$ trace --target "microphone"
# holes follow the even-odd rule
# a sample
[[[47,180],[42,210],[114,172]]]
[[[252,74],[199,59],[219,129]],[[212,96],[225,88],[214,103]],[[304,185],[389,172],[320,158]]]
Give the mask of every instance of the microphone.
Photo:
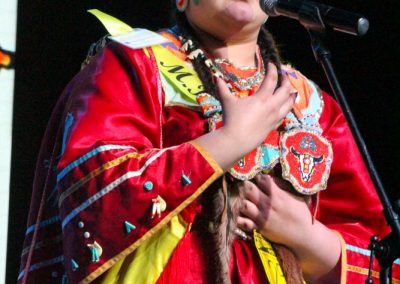
[[[359,36],[366,34],[369,28],[369,23],[367,19],[361,15],[312,1],[304,0],[260,0],[260,5],[263,11],[270,16],[283,16],[298,20],[307,28],[313,29],[324,30],[326,25],[337,31]]]

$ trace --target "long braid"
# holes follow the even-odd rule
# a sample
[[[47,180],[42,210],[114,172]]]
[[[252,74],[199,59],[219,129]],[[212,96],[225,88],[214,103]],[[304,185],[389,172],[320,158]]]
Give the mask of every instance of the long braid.
[[[201,57],[197,57],[192,60],[193,66],[204,86],[206,91],[214,97],[216,93],[216,89],[212,75],[209,69],[205,63],[206,58]],[[184,38],[193,42],[194,49],[200,48],[200,44],[196,38],[195,33],[193,29],[189,23],[184,13],[177,11],[176,14],[176,21],[179,28]]]
[[[267,63],[271,61],[277,66],[279,78],[278,84],[280,84],[281,78],[280,73],[281,75],[281,61],[278,49],[277,48],[274,40],[271,34],[267,30],[264,26],[263,26],[260,31],[257,42],[259,46],[263,60],[264,64],[265,64],[266,72],[268,71],[267,68],[268,67]]]

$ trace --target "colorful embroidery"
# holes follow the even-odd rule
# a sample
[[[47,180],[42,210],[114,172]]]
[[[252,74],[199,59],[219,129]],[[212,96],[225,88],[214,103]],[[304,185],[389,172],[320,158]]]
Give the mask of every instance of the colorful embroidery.
[[[252,178],[257,174],[262,171],[270,171],[279,161],[279,133],[276,131],[272,131],[267,137],[261,145],[237,162],[229,171],[230,174],[236,178],[242,180],[248,180]]]
[[[281,149],[281,155],[280,160],[282,167],[282,177],[290,182],[298,192],[307,195],[311,195],[326,188],[333,156],[332,147],[329,141],[320,135],[300,129],[294,129],[283,133],[282,134],[280,143]]]
[[[153,183],[150,181],[148,181],[144,183],[144,189],[147,191],[151,191],[153,188]]]
[[[42,228],[52,224],[60,222],[60,218],[59,216],[55,216],[49,219],[45,220],[44,220],[39,223],[39,228]],[[31,233],[35,230],[36,224],[30,225],[27,229],[25,234],[27,235]]]
[[[198,95],[197,95],[196,99],[204,115],[204,116],[209,117],[213,116],[214,114],[222,112],[222,107],[219,101],[214,97],[207,93],[202,93]]]
[[[68,137],[69,131],[72,125],[73,125],[74,119],[73,115],[70,113],[68,113],[65,120],[64,130],[62,142],[62,147],[61,154],[63,154],[65,149],[66,142]]]
[[[128,160],[132,158],[138,159],[142,158],[147,154],[140,154],[136,152],[132,152],[117,158],[102,165],[84,177],[74,184],[72,185],[63,192],[61,194],[58,199],[58,205],[60,208],[63,202],[68,196],[72,194],[86,183],[100,174],[106,170],[119,165]]]
[[[28,271],[30,272],[52,265],[57,263],[61,263],[64,261],[64,257],[63,256],[59,256],[52,259],[37,263],[34,264],[30,266]],[[23,270],[19,273],[18,278],[19,281],[25,274],[25,271]]]
[[[167,205],[165,201],[158,195],[156,198],[152,199],[152,203],[153,203],[152,207],[151,218],[152,219],[157,215],[158,218],[161,218],[161,212],[164,212],[166,209]]]
[[[36,243],[34,247],[34,250],[40,249],[40,248],[51,245],[56,244],[62,241],[62,235],[59,235],[53,238],[45,239],[42,241]],[[26,246],[22,251],[21,256],[23,256],[29,252],[30,248],[30,246]]]
[[[115,180],[93,195],[80,205],[74,209],[63,219],[62,224],[62,229],[74,218],[82,211],[101,198],[113,190],[128,179],[142,175],[146,168],[168,150],[170,150],[167,148],[161,150],[153,156],[146,161],[142,168],[137,171],[128,172],[123,175]]]
[[[72,271],[76,271],[79,267],[78,263],[73,259],[71,259],[71,267]]]
[[[100,146],[93,150],[85,154],[76,160],[72,162],[68,165],[62,170],[60,172],[57,176],[57,182],[61,181],[69,172],[89,159],[98,154],[105,151],[131,149],[136,150],[135,148],[131,146],[119,145],[102,145],[104,146]]]
[[[191,181],[189,177],[183,174],[181,177],[181,182],[183,186],[187,186],[191,184]]]
[[[136,226],[135,226],[129,222],[127,221],[124,222],[124,227],[126,234],[130,234],[132,231],[136,229]]]
[[[101,246],[95,241],[93,244],[87,244],[87,246],[90,250],[91,254],[91,261],[96,263],[100,261],[100,258],[102,254],[103,250]]]

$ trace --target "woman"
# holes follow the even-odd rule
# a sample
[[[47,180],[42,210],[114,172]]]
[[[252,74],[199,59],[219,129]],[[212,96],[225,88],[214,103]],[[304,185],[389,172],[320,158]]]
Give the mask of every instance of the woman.
[[[282,270],[289,283],[301,283],[301,276],[309,282],[346,283],[346,276],[352,284],[363,279],[368,260],[365,250],[370,234],[387,232],[375,192],[340,110],[334,102],[297,71],[287,66],[281,67],[272,39],[261,27],[267,18],[256,0],[194,0],[176,2],[178,27],[160,33],[168,41],[159,46],[147,45],[134,49],[114,42],[108,45],[74,79],[66,89],[53,115],[40,156],[19,279],[22,283],[55,282],[145,283],[269,283]],[[274,254],[267,240],[271,241],[280,261],[280,267],[272,266]],[[329,184],[325,190],[330,171]]]

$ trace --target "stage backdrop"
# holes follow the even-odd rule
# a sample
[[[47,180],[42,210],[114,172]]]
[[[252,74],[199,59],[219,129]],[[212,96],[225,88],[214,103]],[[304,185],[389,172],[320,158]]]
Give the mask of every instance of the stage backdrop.
[[[14,80],[13,59],[13,54],[15,50],[16,32],[17,0],[5,0],[0,5],[0,162],[0,227],[0,283],[4,283],[5,279],[7,236],[8,212],[9,191],[10,177],[11,153],[11,133],[12,119]]]
[[[63,88],[78,70],[90,44],[103,36],[105,32],[100,23],[85,11],[91,8],[97,8],[118,17],[134,27],[159,28],[168,25],[168,0],[132,1],[104,0],[56,1],[39,1],[19,0],[18,19],[16,85],[14,109],[13,144],[10,215],[8,254],[7,282],[14,283],[18,274],[19,259],[26,222],[35,162],[39,144],[52,108]],[[316,0],[350,10],[354,10],[366,15],[371,20],[371,28],[366,37],[358,38],[341,34],[331,35],[330,43],[338,73],[365,138],[368,146],[387,187],[391,190],[393,196],[399,197],[396,178],[400,173],[400,153],[397,149],[400,130],[398,89],[399,79],[398,65],[400,61],[399,20],[400,0],[387,0],[383,5],[380,1],[364,0],[343,1],[339,0]],[[276,37],[284,58],[317,82],[326,91],[331,92],[320,68],[314,61],[307,34],[295,21],[283,19],[272,19],[266,24]]]

